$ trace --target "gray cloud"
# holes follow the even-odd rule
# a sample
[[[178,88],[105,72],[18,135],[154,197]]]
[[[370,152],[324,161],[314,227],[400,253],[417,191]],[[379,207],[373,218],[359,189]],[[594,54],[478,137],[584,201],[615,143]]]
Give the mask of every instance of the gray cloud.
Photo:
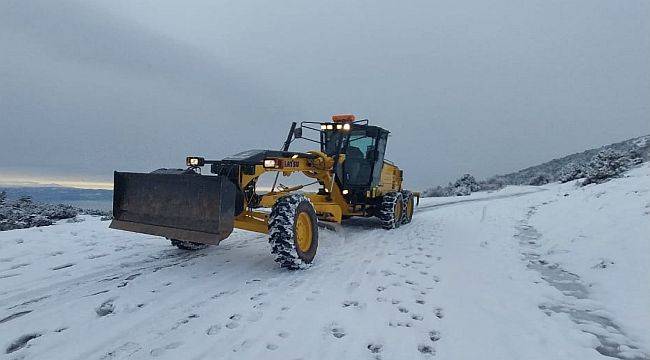
[[[279,147],[291,120],[325,120],[331,113],[354,112],[392,130],[388,156],[403,166],[412,185],[418,187],[447,181],[466,171],[482,177],[526,166],[570,152],[650,132],[650,37],[650,5],[642,1],[579,1],[484,2],[418,1],[401,4],[392,2],[340,1],[318,3],[249,1],[139,2],[124,1],[94,2],[3,1],[0,5],[0,46],[4,49],[0,66],[0,107],[3,119],[0,135],[0,167],[31,172],[85,174],[109,179],[112,169],[147,170],[161,166],[179,166],[188,152],[220,157],[250,147]]]

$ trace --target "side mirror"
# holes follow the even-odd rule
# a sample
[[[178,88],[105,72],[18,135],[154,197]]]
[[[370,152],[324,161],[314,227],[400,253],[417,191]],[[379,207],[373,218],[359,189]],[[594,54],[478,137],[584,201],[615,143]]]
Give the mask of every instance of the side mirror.
[[[297,139],[302,138],[302,127],[296,127],[293,132],[293,137]]]

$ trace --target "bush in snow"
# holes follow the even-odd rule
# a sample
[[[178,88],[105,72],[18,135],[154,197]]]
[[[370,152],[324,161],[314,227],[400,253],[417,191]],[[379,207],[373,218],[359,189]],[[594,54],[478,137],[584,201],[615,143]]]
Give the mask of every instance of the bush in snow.
[[[561,183],[564,183],[582,178],[586,176],[586,171],[585,167],[578,164],[574,162],[570,162],[561,169],[558,179]]]
[[[481,191],[493,191],[501,189],[506,185],[504,181],[498,178],[494,177],[495,178],[490,178],[490,179],[479,182],[480,190]]]
[[[455,182],[453,186],[453,194],[457,196],[464,196],[469,195],[473,192],[480,191],[481,187],[473,176],[469,174],[465,174]]]
[[[492,190],[499,189],[504,186],[502,183],[494,182],[488,182],[479,184],[473,176],[469,174],[465,174],[453,183],[450,183],[446,186],[439,186],[425,190],[422,194],[423,197],[436,197],[459,196],[465,196],[477,191],[486,190]]]
[[[543,173],[539,173],[529,180],[528,185],[537,186],[539,186],[547,184],[551,182],[552,182],[552,178],[550,175]]]
[[[422,194],[423,197],[442,197],[451,196],[451,190],[450,192],[451,185],[450,183],[450,185],[445,187],[441,186],[438,186],[434,188],[430,188],[423,191]]]
[[[581,184],[585,185],[593,183],[602,183],[619,176],[637,162],[638,156],[633,152],[624,152],[607,148],[602,150],[594,156],[588,165],[586,173],[586,180]]]
[[[51,225],[56,221],[63,219],[68,219],[76,217],[81,210],[68,205],[58,204],[59,205],[34,203],[30,197],[24,196],[13,202],[7,201],[5,195],[0,195],[0,231]]]

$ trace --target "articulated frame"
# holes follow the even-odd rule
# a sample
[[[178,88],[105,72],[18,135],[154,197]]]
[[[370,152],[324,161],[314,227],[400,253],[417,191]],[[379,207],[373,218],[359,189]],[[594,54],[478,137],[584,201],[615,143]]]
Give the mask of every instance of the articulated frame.
[[[308,153],[316,156],[314,159],[296,156],[288,158],[274,158],[276,167],[264,167],[264,165],[255,165],[255,170],[253,174],[240,174],[240,185],[242,189],[246,188],[251,182],[255,181],[263,174],[267,172],[280,172],[285,176],[300,172],[318,181],[326,190],[326,194],[308,193],[304,195],[310,199],[320,220],[341,223],[343,216],[362,215],[361,213],[353,212],[347,202],[334,178],[334,169],[335,159],[319,151],[309,151]],[[268,213],[252,210],[245,199],[243,212],[235,218],[235,227],[261,233],[268,233]],[[282,190],[270,192],[261,196],[259,200],[259,207],[271,208],[279,198],[304,187],[298,186]],[[340,155],[339,162],[344,160],[344,155]]]

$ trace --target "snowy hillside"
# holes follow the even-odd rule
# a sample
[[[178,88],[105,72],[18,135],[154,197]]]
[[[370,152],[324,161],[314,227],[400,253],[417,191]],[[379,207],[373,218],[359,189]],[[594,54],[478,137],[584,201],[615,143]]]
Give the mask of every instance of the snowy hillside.
[[[381,230],[373,220],[350,219],[339,233],[322,230],[319,251],[313,267],[293,273],[279,268],[270,255],[266,236],[238,230],[219,246],[185,253],[159,238],[107,229],[108,223],[87,215],[84,222],[0,232],[0,359],[516,359],[650,359],[650,165],[645,165],[607,183],[580,187],[570,184],[550,184],[539,187],[510,187],[491,193],[477,193],[461,198],[427,198],[422,201],[412,223],[392,231]]]
[[[581,166],[586,166],[593,157],[599,152],[603,150],[608,149],[624,153],[633,153],[643,161],[650,161],[650,135],[647,135],[630,139],[616,143],[605,145],[598,148],[589,149],[579,153],[572,154],[530,167],[511,173],[502,175],[498,175],[486,180],[489,183],[501,183],[513,185],[530,184],[534,184],[540,176],[551,181],[556,181],[561,178],[563,169],[570,164],[575,164]]]

